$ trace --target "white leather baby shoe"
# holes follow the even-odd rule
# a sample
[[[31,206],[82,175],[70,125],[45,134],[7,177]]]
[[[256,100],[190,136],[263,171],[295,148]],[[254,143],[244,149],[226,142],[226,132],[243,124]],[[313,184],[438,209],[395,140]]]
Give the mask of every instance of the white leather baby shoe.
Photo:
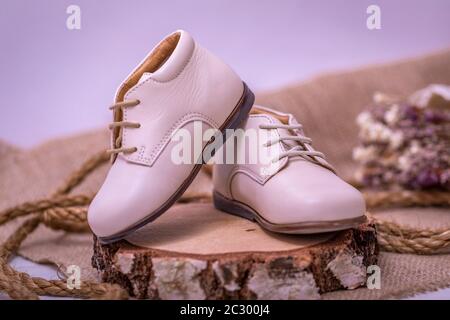
[[[114,104],[111,108],[114,112],[114,121],[111,125],[112,133],[112,146],[111,150],[113,163],[104,183],[92,202],[88,211],[88,222],[93,232],[104,242],[112,242],[118,240],[161,215],[180,197],[199,171],[201,164],[194,161],[190,164],[175,164],[171,156],[172,148],[178,143],[171,139],[176,132],[182,128],[192,132],[196,124],[200,123],[203,130],[211,128],[218,129],[223,132],[227,128],[235,128],[247,115],[253,104],[254,96],[232,69],[219,59],[196,43],[186,31],[179,30],[173,33],[160,42],[122,84],[117,91]],[[204,149],[209,142],[200,141]]]
[[[337,176],[331,166],[325,160],[323,154],[314,150],[311,145],[311,140],[303,135],[302,127],[291,114],[287,114],[261,107],[254,107],[247,121],[242,123],[242,127],[245,131],[245,139],[255,136],[250,131],[258,132],[259,141],[247,143],[240,141],[228,150],[234,150],[236,161],[244,152],[247,163],[250,157],[247,153],[257,151],[259,158],[253,163],[217,164],[213,166],[214,206],[220,210],[256,221],[263,227],[271,231],[283,233],[304,234],[334,231],[354,227],[366,221],[365,214],[365,202],[360,192]],[[262,161],[262,155],[268,154],[272,161]],[[228,143],[232,143],[234,139],[229,139],[223,149],[228,149]]]

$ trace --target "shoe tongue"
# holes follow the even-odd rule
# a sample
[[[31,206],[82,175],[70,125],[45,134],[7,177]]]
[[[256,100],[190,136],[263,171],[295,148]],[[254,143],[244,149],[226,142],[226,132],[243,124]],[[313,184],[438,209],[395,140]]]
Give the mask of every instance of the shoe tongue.
[[[139,84],[145,81],[150,78],[153,73],[148,72],[144,72],[140,78],[138,82],[138,84]]]

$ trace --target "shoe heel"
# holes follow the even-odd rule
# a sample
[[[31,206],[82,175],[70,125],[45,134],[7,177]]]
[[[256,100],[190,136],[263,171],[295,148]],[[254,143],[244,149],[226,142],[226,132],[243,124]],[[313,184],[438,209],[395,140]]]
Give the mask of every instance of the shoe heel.
[[[221,145],[224,145],[229,138],[233,136],[233,134],[229,135],[227,133],[227,129],[236,130],[243,121],[247,119],[255,100],[255,97],[253,93],[244,82],[244,92],[239,105],[232,116],[228,120],[226,126],[222,128],[220,132],[218,132],[216,136],[212,137],[212,141],[218,138],[221,138]],[[210,156],[214,156],[214,153],[208,154],[206,155],[209,157],[205,157],[205,153],[202,153],[201,158],[202,164],[206,164],[210,160]]]
[[[240,205],[234,201],[225,197],[219,193],[215,191],[213,193],[213,203],[215,208],[221,211],[237,216],[253,221],[256,221],[254,214]]]
[[[255,97],[253,93],[246,84],[245,82],[243,83],[244,87],[244,92],[242,101],[239,107],[239,110],[233,115],[231,119],[230,118],[227,125],[224,129],[223,132],[225,135],[225,129],[235,129],[245,120],[246,120],[250,111],[253,106],[255,99]]]

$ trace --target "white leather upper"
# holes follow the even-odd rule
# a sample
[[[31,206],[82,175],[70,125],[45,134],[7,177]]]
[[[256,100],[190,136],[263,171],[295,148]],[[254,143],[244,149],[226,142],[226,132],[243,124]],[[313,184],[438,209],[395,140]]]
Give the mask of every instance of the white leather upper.
[[[196,43],[186,31],[176,31],[182,34],[173,53],[157,71],[146,75],[145,79],[130,89],[124,96],[124,101],[138,99],[141,103],[135,107],[123,109],[123,121],[140,123],[140,128],[122,128],[122,147],[129,148],[136,147],[138,151],[128,154],[119,154],[112,166],[103,185],[89,207],[88,221],[95,234],[102,237],[113,235],[141,221],[163,205],[183,183],[194,168],[194,164],[174,164],[171,160],[171,148],[179,142],[170,141],[172,136],[180,127],[193,132],[193,120],[200,120],[204,129],[219,128],[233,111],[241,97],[244,89],[242,81],[226,64]],[[203,147],[207,142],[201,141]]]
[[[169,142],[171,137],[176,130],[195,120],[203,121],[211,127],[218,129],[230,114],[231,110],[235,107],[243,92],[243,84],[239,77],[224,63],[199,45],[195,44],[189,33],[183,32],[175,50],[163,66],[143,82],[135,86],[126,93],[124,100],[140,99],[141,104],[134,108],[125,109],[123,115],[123,121],[139,122],[141,126],[139,130],[128,128],[123,128],[122,147],[137,147],[138,151],[134,153],[120,156],[131,162],[151,166]]]
[[[213,176],[214,190],[228,198],[242,203],[254,209],[264,218],[273,224],[289,224],[305,222],[331,221],[359,217],[365,214],[365,202],[360,192],[337,176],[334,172],[317,163],[310,162],[300,157],[293,157],[288,159],[284,158],[278,166],[278,170],[268,175],[262,174],[261,168],[267,164],[242,164],[216,165],[213,169]],[[250,129],[259,130],[259,124],[281,123],[279,120],[267,113],[263,114],[251,114],[246,122],[242,126],[244,130]],[[292,115],[279,112],[265,108],[256,107],[260,110],[276,114],[288,119],[288,123],[297,123]],[[283,152],[287,146],[280,142],[271,147],[276,152]],[[283,130],[275,129],[277,135],[287,135]],[[258,141],[258,148],[266,148],[262,145],[267,141]]]

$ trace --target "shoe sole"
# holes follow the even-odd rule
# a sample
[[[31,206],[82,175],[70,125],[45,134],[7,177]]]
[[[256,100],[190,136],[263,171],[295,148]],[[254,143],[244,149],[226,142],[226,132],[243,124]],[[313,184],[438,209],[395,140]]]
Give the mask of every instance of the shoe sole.
[[[203,164],[196,164],[194,168],[188,177],[171,197],[158,209],[150,214],[144,219],[122,231],[113,235],[105,237],[97,237],[102,244],[109,244],[120,240],[149,223],[155,220],[170,208],[182,195],[197,175]],[[242,121],[246,119],[254,103],[255,96],[244,82],[244,92],[235,108],[220,129],[220,130],[224,138],[227,129],[236,129]],[[212,140],[204,146],[204,150],[214,140]],[[225,143],[225,138],[221,140]]]
[[[329,221],[312,221],[289,224],[273,224],[265,219],[254,209],[244,203],[229,199],[216,191],[213,192],[213,201],[214,205],[217,209],[236,216],[242,217],[260,224],[263,228],[272,232],[290,234],[308,234],[323,233],[348,229],[357,227],[361,224],[367,221],[366,216],[348,219]]]

